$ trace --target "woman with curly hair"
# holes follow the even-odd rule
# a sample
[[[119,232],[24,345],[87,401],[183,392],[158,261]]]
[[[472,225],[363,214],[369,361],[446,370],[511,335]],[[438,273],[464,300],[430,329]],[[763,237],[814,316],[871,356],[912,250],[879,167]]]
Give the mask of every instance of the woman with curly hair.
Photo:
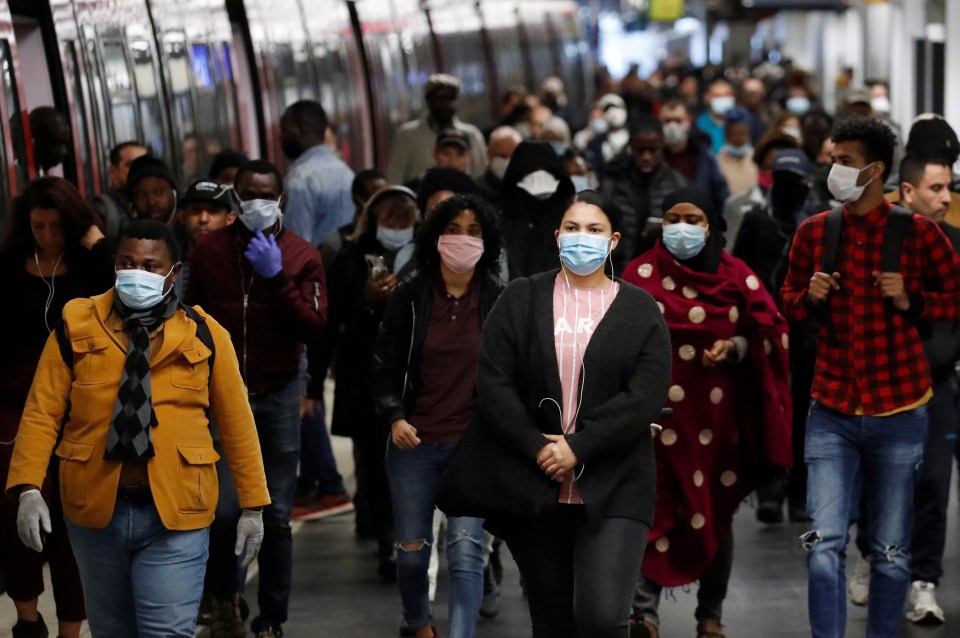
[[[494,210],[479,197],[457,194],[436,206],[417,234],[415,259],[419,269],[401,284],[386,306],[375,348],[374,396],[377,413],[391,431],[385,458],[395,520],[398,582],[406,621],[418,638],[437,636],[428,600],[428,570],[433,534],[434,493],[441,466],[470,423],[473,414],[481,327],[501,291],[497,275],[500,250],[500,234]],[[449,517],[446,543],[451,585],[449,603],[450,635],[454,638],[468,638],[473,635],[483,592],[483,520],[470,517]]]

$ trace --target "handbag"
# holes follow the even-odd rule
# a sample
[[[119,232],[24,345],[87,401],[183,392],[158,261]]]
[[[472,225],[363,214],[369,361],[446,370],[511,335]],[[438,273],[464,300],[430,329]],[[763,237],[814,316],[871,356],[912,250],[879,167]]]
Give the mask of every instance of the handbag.
[[[552,480],[543,473],[533,458],[506,445],[487,426],[476,411],[471,423],[444,463],[440,474],[435,493],[435,502],[438,508],[449,516],[467,516],[495,520],[529,521],[548,517],[555,512],[559,495],[559,483]],[[528,335],[535,335],[535,293],[531,291],[529,305],[529,322]],[[528,350],[524,369],[531,370]],[[530,337],[527,341],[532,343],[536,340]]]

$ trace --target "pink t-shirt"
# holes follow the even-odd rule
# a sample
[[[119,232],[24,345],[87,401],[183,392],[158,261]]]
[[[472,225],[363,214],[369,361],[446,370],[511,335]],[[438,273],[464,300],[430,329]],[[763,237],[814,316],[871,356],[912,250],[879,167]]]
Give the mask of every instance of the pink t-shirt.
[[[576,419],[580,400],[579,391],[583,357],[593,333],[612,303],[619,290],[619,283],[599,288],[577,288],[569,285],[562,271],[556,279],[553,298],[555,347],[562,392],[561,418],[564,434],[572,434],[576,429]],[[559,502],[569,504],[583,504],[573,473],[568,475],[561,486]],[[602,370],[582,371],[587,374],[603,374]]]

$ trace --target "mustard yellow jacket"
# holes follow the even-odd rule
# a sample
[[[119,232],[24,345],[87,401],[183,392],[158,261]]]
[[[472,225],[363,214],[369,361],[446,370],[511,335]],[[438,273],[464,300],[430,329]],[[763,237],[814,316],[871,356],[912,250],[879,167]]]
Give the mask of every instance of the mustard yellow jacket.
[[[212,372],[208,361],[212,353],[196,335],[196,323],[181,309],[163,324],[162,342],[151,357],[152,399],[159,424],[151,432],[156,455],[147,464],[150,487],[159,515],[166,528],[173,530],[193,530],[210,526],[218,500],[217,460],[205,410],[211,408],[243,508],[261,507],[270,503],[256,428],[229,334],[211,317],[197,308],[206,318],[216,350]],[[55,334],[51,334],[44,348],[23,413],[11,463],[6,490],[25,484],[42,485],[52,452],[59,457],[60,492],[66,517],[78,525],[93,528],[104,528],[112,518],[122,463],[104,459],[106,440],[126,358],[125,346],[105,323],[113,305],[113,290],[97,297],[73,300],[64,308],[63,317],[73,352],[73,370],[64,362]]]

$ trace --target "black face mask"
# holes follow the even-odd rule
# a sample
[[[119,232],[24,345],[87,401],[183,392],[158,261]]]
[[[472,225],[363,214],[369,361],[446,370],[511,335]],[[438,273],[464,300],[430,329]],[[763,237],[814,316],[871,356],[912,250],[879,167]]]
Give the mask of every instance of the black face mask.
[[[770,193],[772,207],[775,216],[779,218],[785,216],[791,217],[802,208],[811,188],[797,176],[787,175],[776,175]]]

